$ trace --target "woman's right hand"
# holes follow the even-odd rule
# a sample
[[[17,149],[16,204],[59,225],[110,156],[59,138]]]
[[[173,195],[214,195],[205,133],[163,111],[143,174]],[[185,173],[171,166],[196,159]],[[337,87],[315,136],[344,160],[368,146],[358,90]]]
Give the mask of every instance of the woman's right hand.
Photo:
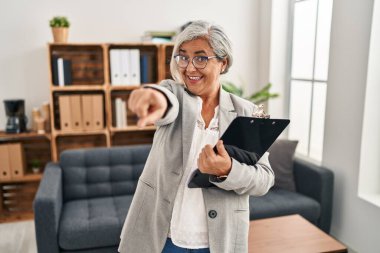
[[[136,113],[139,118],[137,124],[140,128],[150,124],[154,124],[158,120],[162,118],[166,111],[168,106],[167,100],[164,94],[154,89],[150,88],[140,88],[133,91],[132,92],[128,100],[128,107],[132,112]]]

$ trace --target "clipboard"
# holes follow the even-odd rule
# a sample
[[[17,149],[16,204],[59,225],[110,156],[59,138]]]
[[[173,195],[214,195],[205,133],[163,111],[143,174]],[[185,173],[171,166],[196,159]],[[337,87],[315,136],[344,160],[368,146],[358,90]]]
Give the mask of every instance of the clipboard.
[[[237,161],[249,165],[255,165],[256,163],[269,148],[288,125],[291,121],[288,119],[272,119],[266,118],[244,117],[239,116],[233,120],[225,132],[220,139],[222,140],[228,154]],[[217,187],[209,181],[210,174],[201,173],[198,168],[193,174],[193,176],[188,185],[189,188],[200,188]],[[216,146],[213,150],[217,153]]]

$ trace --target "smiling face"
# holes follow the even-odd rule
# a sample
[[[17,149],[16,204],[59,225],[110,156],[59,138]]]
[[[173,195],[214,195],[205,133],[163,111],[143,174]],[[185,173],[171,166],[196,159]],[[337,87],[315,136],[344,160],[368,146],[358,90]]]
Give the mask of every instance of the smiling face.
[[[207,97],[218,92],[220,86],[219,81],[220,73],[225,69],[227,65],[227,59],[220,60],[216,58],[212,58],[208,60],[206,67],[203,69],[199,69],[195,68],[192,62],[193,57],[198,56],[205,56],[209,57],[215,55],[207,40],[202,38],[201,38],[186,42],[181,45],[179,49],[179,53],[180,55],[188,57],[190,61],[187,68],[179,68],[182,78],[189,91],[198,96],[203,97]]]

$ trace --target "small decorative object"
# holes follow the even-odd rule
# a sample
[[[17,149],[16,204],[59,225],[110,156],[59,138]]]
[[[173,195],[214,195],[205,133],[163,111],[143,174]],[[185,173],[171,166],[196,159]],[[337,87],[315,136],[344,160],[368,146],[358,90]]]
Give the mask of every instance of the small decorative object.
[[[70,25],[70,24],[67,18],[62,16],[55,16],[57,17],[53,17],[50,21],[50,26],[52,29],[54,40],[55,43],[65,43],[67,42],[68,34],[68,29]]]
[[[41,169],[41,161],[38,159],[34,159],[31,161],[32,169],[33,173],[36,174],[40,173]]]
[[[33,131],[35,131],[39,134],[43,134],[47,132],[50,132],[50,106],[48,102],[44,102],[41,108],[35,107],[37,108],[33,108],[32,113],[32,127]]]

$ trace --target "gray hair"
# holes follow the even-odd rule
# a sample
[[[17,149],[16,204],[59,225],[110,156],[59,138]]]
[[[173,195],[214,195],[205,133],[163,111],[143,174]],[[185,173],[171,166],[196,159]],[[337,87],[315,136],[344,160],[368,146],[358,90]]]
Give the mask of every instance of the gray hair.
[[[227,73],[233,61],[231,43],[229,39],[226,35],[221,27],[217,25],[210,23],[206,21],[194,21],[181,32],[177,35],[170,64],[170,68],[171,74],[175,81],[180,83],[184,83],[183,81],[177,65],[173,57],[178,54],[180,46],[184,43],[190,41],[200,38],[204,38],[209,42],[210,46],[213,50],[214,54],[220,59],[227,58],[227,65],[222,74]]]

